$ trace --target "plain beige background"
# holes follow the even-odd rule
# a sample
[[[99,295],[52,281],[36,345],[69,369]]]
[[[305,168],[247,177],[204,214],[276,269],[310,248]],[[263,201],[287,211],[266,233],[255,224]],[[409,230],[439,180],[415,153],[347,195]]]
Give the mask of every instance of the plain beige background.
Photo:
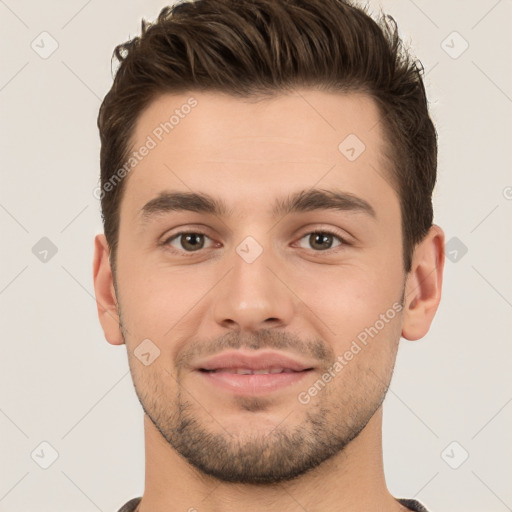
[[[110,58],[115,45],[139,33],[141,16],[152,21],[165,3],[154,0],[48,0],[0,0],[0,40],[2,56],[0,71],[1,169],[0,216],[2,239],[0,274],[0,303],[3,341],[0,369],[0,512],[115,511],[127,500],[142,494],[144,473],[142,411],[133,390],[124,346],[114,348],[105,341],[97,319],[92,282],[93,236],[101,230],[99,203],[93,195],[99,176],[99,143],[96,120],[99,104],[111,85]],[[510,376],[512,309],[512,154],[511,150],[512,82],[510,63],[512,4],[510,0],[451,1],[433,0],[384,0],[370,4],[374,10],[380,5],[397,19],[402,35],[425,66],[427,90],[440,141],[439,178],[435,193],[435,222],[443,227],[448,241],[443,300],[428,336],[417,342],[402,340],[392,384],[384,405],[384,457],[388,487],[396,497],[416,497],[434,512],[498,512],[512,510],[511,468],[512,384]]]

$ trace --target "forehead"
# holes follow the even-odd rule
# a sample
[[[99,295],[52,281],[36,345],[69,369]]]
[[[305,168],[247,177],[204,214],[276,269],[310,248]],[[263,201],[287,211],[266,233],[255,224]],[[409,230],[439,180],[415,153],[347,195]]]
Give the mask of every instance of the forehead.
[[[292,93],[263,98],[255,97],[244,99],[217,92],[193,92],[159,96],[141,113],[135,127],[132,139],[134,147],[143,142],[150,135],[158,145],[174,141],[183,145],[176,145],[174,151],[185,152],[195,148],[208,149],[221,155],[229,151],[228,156],[236,156],[236,144],[246,138],[251,139],[251,145],[267,149],[272,146],[295,145],[294,150],[300,154],[302,146],[310,157],[312,152],[319,151],[323,157],[328,146],[336,153],[338,144],[347,135],[352,134],[374,145],[380,138],[380,116],[376,103],[370,96],[360,93],[330,93],[314,90],[298,90]]]
[[[216,92],[193,92],[162,95],[153,101],[137,120],[132,139],[132,151],[144,154],[129,173],[123,200],[132,217],[145,203],[165,190],[204,192],[221,197],[241,208],[255,206],[259,200],[263,204],[282,192],[307,189],[318,184],[324,188],[334,187],[359,195],[363,194],[378,207],[383,200],[382,193],[396,195],[388,178],[384,141],[379,111],[372,97],[359,93],[341,94],[302,89],[290,94],[261,99],[242,99]]]

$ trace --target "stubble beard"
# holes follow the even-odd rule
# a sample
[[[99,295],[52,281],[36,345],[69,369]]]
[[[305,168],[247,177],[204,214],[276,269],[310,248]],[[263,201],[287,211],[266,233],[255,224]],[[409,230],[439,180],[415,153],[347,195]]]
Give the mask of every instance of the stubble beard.
[[[158,382],[146,383],[142,387],[134,382],[137,395],[144,411],[167,443],[191,465],[201,472],[224,482],[248,484],[276,484],[292,480],[310,471],[344,450],[349,444],[364,428],[382,404],[388,387],[380,380],[373,378],[375,388],[357,393],[359,397],[363,396],[362,402],[354,396],[344,400],[335,401],[335,396],[324,389],[324,396],[318,396],[306,406],[298,403],[292,405],[304,417],[303,422],[292,424],[289,420],[287,411],[283,411],[282,420],[268,432],[257,431],[258,416],[270,406],[270,402],[256,398],[241,398],[237,404],[241,415],[254,414],[254,421],[243,420],[249,425],[256,425],[254,430],[234,433],[222,425],[222,418],[213,418],[178,385],[176,397],[172,403],[168,398],[169,394],[164,392]],[[152,390],[151,394],[146,393],[148,389]]]

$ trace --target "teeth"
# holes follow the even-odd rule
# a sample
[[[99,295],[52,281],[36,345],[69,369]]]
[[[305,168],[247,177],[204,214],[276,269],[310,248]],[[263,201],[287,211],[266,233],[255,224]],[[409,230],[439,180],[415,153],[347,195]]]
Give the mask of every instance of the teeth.
[[[229,373],[241,375],[264,374],[290,373],[294,370],[279,368],[270,368],[254,370],[249,369],[245,368],[237,368],[235,369],[226,369],[210,370],[213,372],[218,373],[222,372],[223,373]]]
[[[237,374],[241,374],[245,375],[248,374],[252,374],[253,372],[249,369],[236,369],[235,373]]]

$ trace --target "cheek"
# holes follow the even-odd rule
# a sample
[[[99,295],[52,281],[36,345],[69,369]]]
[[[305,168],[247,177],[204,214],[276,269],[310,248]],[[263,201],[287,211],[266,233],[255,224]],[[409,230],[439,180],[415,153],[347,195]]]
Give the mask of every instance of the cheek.
[[[120,291],[121,295],[123,318],[133,338],[142,339],[148,338],[154,340],[163,350],[167,344],[166,341],[177,336],[188,324],[189,320],[193,318],[194,307],[199,307],[200,300],[205,297],[213,286],[205,273],[193,272],[190,268],[181,270],[169,268],[155,262],[151,265],[142,262],[136,267],[138,271],[131,271],[127,268],[123,269],[125,278]]]
[[[385,312],[400,296],[401,277],[392,275],[392,270],[385,273],[373,266],[349,265],[341,265],[337,268],[333,266],[322,269],[310,274],[307,278],[303,275],[300,279],[296,279],[296,285],[297,295],[304,301],[305,305],[313,310],[334,331],[339,334],[345,334],[350,326],[363,327],[369,322],[374,323],[378,318],[380,314]]]

